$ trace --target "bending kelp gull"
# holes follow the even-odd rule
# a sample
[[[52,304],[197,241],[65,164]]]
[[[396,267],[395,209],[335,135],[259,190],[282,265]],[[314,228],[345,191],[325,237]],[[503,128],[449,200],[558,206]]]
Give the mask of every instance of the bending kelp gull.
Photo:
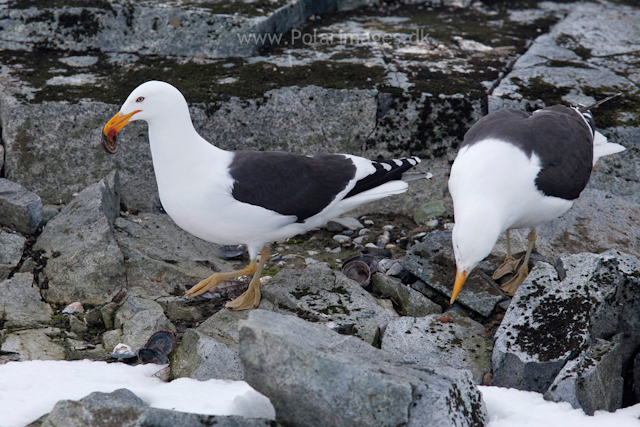
[[[558,105],[537,110],[532,113],[508,109],[496,111],[482,118],[466,133],[459,152],[452,166],[449,182],[449,189],[453,199],[455,222],[452,237],[457,269],[451,304],[455,300],[471,270],[490,253],[500,234],[505,231],[507,240],[507,258],[494,274],[494,280],[515,270],[520,262],[512,259],[509,241],[509,229],[529,228],[528,246],[523,265],[515,276],[501,287],[512,296],[528,274],[528,261],[537,236],[537,230],[540,225],[561,215],[569,209],[588,183],[592,168],[598,158],[625,150],[623,146],[607,142],[606,138],[596,130],[590,110],[611,97],[591,106],[574,108]]]
[[[404,173],[421,161],[415,157],[396,160],[373,161],[347,154],[323,154],[308,156],[282,152],[224,151],[207,142],[194,129],[185,98],[178,89],[165,82],[151,81],[138,86],[129,96],[118,113],[104,127],[102,145],[110,153],[114,153],[117,147],[115,136],[131,120],[145,120],[148,124],[151,153],[161,202],[165,210],[178,226],[204,240],[221,244],[246,243],[251,260],[247,268],[237,271],[214,274],[189,290],[186,296],[197,296],[230,278],[253,274],[248,290],[235,300],[227,303],[227,307],[238,310],[256,307],[260,300],[260,276],[269,254],[269,243],[291,237],[323,225],[329,220],[362,204],[407,191],[409,181],[424,178],[431,174]]]

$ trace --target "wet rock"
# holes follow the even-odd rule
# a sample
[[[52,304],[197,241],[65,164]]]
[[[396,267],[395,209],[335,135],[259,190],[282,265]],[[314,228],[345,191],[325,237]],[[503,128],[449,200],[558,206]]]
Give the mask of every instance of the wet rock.
[[[370,343],[375,341],[391,319],[398,315],[379,306],[373,297],[356,282],[322,264],[311,266],[303,270],[282,270],[262,288],[262,300],[259,307],[282,313],[293,314],[310,321],[325,323],[331,328],[339,332],[357,336]]]
[[[0,348],[2,352],[14,353],[18,355],[18,361],[39,360],[65,360],[65,351],[63,347],[52,340],[51,336],[55,336],[61,332],[53,328],[45,328],[43,329],[32,329],[20,330],[7,334]]]
[[[21,185],[4,178],[0,178],[0,224],[8,227],[16,231],[26,234],[33,234],[41,222],[43,213],[41,198],[36,194],[28,190]]]
[[[586,414],[591,415],[598,410],[614,411],[621,407],[622,402],[624,381],[621,375],[620,347],[619,343],[597,339],[578,358],[568,361],[556,377],[554,381],[544,395],[545,400],[569,402],[575,408],[583,409]]]
[[[175,326],[168,320],[159,304],[151,300],[133,297],[129,297],[116,313],[114,320],[114,328],[123,330],[119,341],[137,349],[143,346],[151,334],[159,330],[165,329],[174,332],[176,331]],[[105,347],[110,349],[110,347],[105,341]]]
[[[380,273],[374,273],[371,283],[371,292],[376,295],[382,295],[383,297],[390,298],[400,315],[404,316],[421,317],[436,313],[441,313],[442,309],[439,305],[433,302],[419,292],[403,284],[398,280]]]
[[[222,427],[271,427],[274,423],[268,419],[246,418],[238,416],[214,416],[180,412],[150,407],[146,402],[127,389],[119,389],[110,393],[94,392],[78,401],[68,400],[62,400],[57,403],[49,414],[43,416],[28,426],[31,427],[50,427],[63,425],[70,427],[78,427],[92,425],[101,425],[107,420],[117,420],[118,425],[133,427],[151,426],[162,427],[185,426],[202,427],[214,425]]]
[[[423,281],[426,285],[449,298],[452,292],[455,279],[456,268],[451,239],[451,231],[436,230],[424,237],[423,241],[412,246],[410,254],[400,260],[399,264],[406,270]],[[486,317],[494,311],[496,305],[505,298],[504,294],[499,290],[493,281],[477,267],[469,276],[456,301],[461,304]]]
[[[194,285],[218,271],[227,271],[231,269],[228,262],[220,260],[217,253],[219,246],[215,244],[196,238],[180,228],[166,215],[141,212],[138,216],[130,215],[126,218],[117,218],[115,222],[115,238],[124,256],[129,295],[148,297],[167,296],[176,292],[182,293],[186,284]]]
[[[88,304],[98,305],[109,300],[118,290],[126,285],[124,259],[113,233],[113,225],[120,210],[120,189],[118,172],[114,171],[99,182],[85,189],[53,219],[49,221],[34,246],[34,250],[43,250],[47,259],[44,273],[48,281],[48,288],[43,291],[46,300],[55,303],[67,303],[78,301]]]
[[[549,264],[539,262],[516,293],[496,334],[493,356],[494,384],[500,386],[542,392],[547,390],[567,361],[587,350],[592,339],[614,335],[619,325],[619,307],[615,296],[621,280],[616,257],[612,254],[597,255],[584,253],[579,255],[561,256],[558,270]]]
[[[47,303],[43,302],[37,287],[33,285],[34,281],[32,273],[17,273],[10,279],[0,282],[0,320],[4,320],[4,328],[13,327],[34,326],[41,322],[46,322],[50,320],[53,310]]]
[[[270,399],[276,410],[276,418],[288,424],[309,426],[402,425],[472,426],[487,423],[487,417],[483,402],[468,373],[448,368],[433,368],[404,364],[385,352],[377,349],[353,337],[345,337],[322,327],[292,316],[284,316],[262,310],[253,310],[240,327],[240,355],[245,372],[245,381]]]
[[[481,385],[484,374],[491,371],[491,357],[492,347],[491,342],[481,335],[486,331],[482,325],[466,317],[453,313],[448,313],[447,317],[434,314],[419,318],[411,317],[403,317],[393,320],[388,326],[383,337],[381,348],[406,363],[413,364],[420,364],[432,367],[443,366],[470,371],[475,383]]]
[[[20,235],[6,232],[0,228],[0,248],[3,248],[0,252],[0,280],[5,280],[17,266],[21,259],[26,243],[26,239]]]

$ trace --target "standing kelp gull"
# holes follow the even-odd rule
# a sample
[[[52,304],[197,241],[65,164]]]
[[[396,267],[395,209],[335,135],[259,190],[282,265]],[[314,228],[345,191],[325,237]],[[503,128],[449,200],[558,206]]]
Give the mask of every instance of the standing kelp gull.
[[[453,200],[455,220],[452,237],[457,269],[451,304],[455,300],[471,270],[491,252],[500,234],[505,232],[507,243],[507,258],[492,276],[494,280],[516,270],[520,260],[512,258],[509,237],[509,229],[529,228],[528,245],[523,265],[515,276],[500,288],[512,296],[528,274],[528,261],[537,236],[537,230],[540,225],[561,215],[569,209],[588,183],[592,168],[598,158],[625,150],[623,146],[607,142],[606,138],[596,130],[590,110],[611,97],[590,106],[573,108],[557,105],[537,110],[532,113],[507,109],[494,112],[480,119],[466,134],[450,173],[449,188]]]
[[[151,153],[161,202],[165,210],[178,226],[204,240],[221,244],[246,243],[251,261],[247,267],[238,271],[217,273],[202,281],[188,291],[186,296],[197,296],[230,278],[253,274],[248,290],[225,306],[238,310],[257,307],[260,300],[260,276],[269,254],[269,243],[291,237],[323,225],[329,220],[362,204],[407,191],[409,181],[424,178],[431,174],[404,173],[421,161],[416,157],[394,160],[373,161],[346,154],[323,154],[308,156],[282,152],[224,151],[207,142],[194,129],[185,98],[178,89],[165,82],[151,81],[138,86],[129,96],[118,113],[103,128],[102,147],[112,155],[117,149],[115,134],[132,120],[142,120],[148,123]]]

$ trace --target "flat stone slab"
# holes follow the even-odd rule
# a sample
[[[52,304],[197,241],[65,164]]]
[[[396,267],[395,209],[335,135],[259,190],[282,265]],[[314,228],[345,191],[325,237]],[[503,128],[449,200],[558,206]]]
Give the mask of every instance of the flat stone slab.
[[[0,178],[0,224],[8,227],[16,231],[26,234],[33,234],[42,221],[43,211],[41,199],[38,195],[28,190],[21,185],[4,178]]]
[[[104,424],[105,419],[116,420],[119,425],[133,427],[153,426],[160,427],[188,426],[193,427],[208,427],[214,425],[220,427],[273,427],[273,421],[263,418],[247,418],[239,416],[222,416],[197,414],[153,408],[128,389],[119,389],[109,393],[95,392],[77,401],[69,400],[62,400],[57,403],[49,414],[45,415],[26,427],[45,427],[64,426],[75,427]],[[263,414],[266,408],[260,408]]]
[[[402,317],[394,320],[388,325],[382,340],[381,349],[393,355],[403,362],[432,367],[445,366],[457,369],[470,370],[475,384],[481,384],[484,374],[491,371],[491,363],[492,343],[480,335],[485,332],[485,328],[480,324],[468,318],[452,313],[446,313],[447,323],[441,320],[442,316],[438,314],[433,314],[423,317]]]
[[[430,232],[422,241],[411,247],[410,254],[399,260],[402,267],[421,280],[428,286],[449,298],[452,294],[455,277],[456,268],[451,239],[451,232],[447,230]],[[506,298],[493,281],[483,273],[476,268],[469,276],[456,301],[461,304],[486,317],[492,313],[498,303]]]
[[[467,372],[443,367],[435,369],[420,365],[408,365],[354,337],[345,337],[317,324],[313,324],[293,316],[282,315],[262,310],[253,310],[246,321],[241,321],[240,338],[240,356],[245,372],[245,381],[270,399],[276,410],[276,418],[290,425],[319,426],[345,426],[364,425],[387,426],[474,426],[483,425],[488,421],[486,411],[480,395]]]
[[[0,348],[2,352],[14,353],[18,354],[18,361],[41,360],[65,360],[65,350],[63,346],[53,341],[50,336],[59,334],[60,330],[52,328],[44,328],[42,329],[30,329],[15,331],[6,336]]]
[[[260,307],[280,313],[293,314],[310,321],[323,323],[334,330],[344,334],[356,335],[370,344],[380,338],[382,332],[391,319],[397,316],[395,312],[386,309],[377,304],[374,297],[363,289],[358,283],[323,265],[309,266],[303,270],[281,269],[262,289],[262,299]]]

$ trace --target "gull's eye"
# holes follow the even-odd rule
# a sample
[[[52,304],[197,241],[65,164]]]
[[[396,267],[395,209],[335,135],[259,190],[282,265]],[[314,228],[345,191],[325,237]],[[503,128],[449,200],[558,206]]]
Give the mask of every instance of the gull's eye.
[[[143,97],[138,97],[136,100],[136,102],[141,103],[139,102],[143,102],[145,98]]]

